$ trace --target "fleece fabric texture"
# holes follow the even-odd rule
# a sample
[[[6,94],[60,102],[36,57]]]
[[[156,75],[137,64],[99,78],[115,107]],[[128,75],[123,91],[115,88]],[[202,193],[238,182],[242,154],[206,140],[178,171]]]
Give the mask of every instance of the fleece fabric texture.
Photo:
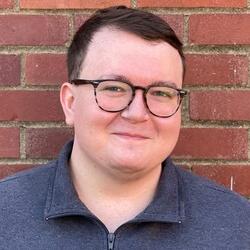
[[[101,221],[93,215],[79,199],[71,181],[68,161],[70,157],[73,143],[69,142],[62,150],[57,160],[51,162],[5,179],[0,182],[0,250],[42,250],[46,249],[57,250],[101,250],[105,249],[124,250],[174,250],[201,250],[205,249],[212,250],[250,250],[250,203],[244,198],[226,189],[177,167],[168,158],[162,165],[162,172],[157,191],[153,200],[146,209],[132,220],[122,225],[111,236]],[[108,242],[111,238],[112,242]]]

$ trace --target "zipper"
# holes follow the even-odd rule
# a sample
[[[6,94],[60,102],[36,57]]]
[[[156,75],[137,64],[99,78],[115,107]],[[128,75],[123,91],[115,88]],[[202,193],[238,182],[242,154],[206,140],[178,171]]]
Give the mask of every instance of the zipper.
[[[115,234],[113,233],[108,233],[108,250],[113,250],[114,248]]]

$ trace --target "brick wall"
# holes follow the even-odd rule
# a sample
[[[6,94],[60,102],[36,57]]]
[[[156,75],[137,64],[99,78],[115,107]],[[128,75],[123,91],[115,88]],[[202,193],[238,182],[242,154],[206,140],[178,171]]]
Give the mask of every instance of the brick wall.
[[[123,4],[137,8],[143,8],[158,14],[171,24],[184,44],[188,67],[184,86],[191,91],[183,106],[183,126],[178,144],[173,154],[176,162],[196,173],[213,179],[219,183],[223,184],[250,198],[250,146],[249,142],[250,122],[250,75],[249,71],[250,49],[250,0],[139,0],[135,1],[125,0],[81,0],[0,0],[0,178],[20,170],[41,164],[56,156],[62,145],[72,136],[71,132],[65,125],[63,121],[63,114],[60,107],[58,93],[60,83],[67,80],[65,58],[66,51],[74,32],[79,26],[94,9],[116,4]]]

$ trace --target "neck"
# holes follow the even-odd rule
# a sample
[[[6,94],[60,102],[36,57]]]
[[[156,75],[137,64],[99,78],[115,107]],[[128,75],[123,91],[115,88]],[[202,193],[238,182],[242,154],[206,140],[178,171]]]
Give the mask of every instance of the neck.
[[[129,176],[124,176],[124,174],[119,175],[117,171],[113,172],[106,167],[106,171],[103,170],[103,166],[95,166],[88,160],[84,157],[80,159],[78,156],[80,154],[75,154],[73,149],[70,162],[73,182],[79,197],[82,202],[87,206],[89,210],[103,222],[110,232],[112,232],[122,224],[132,219],[146,208],[153,198],[156,190],[161,172],[161,166],[154,167],[146,173],[140,173],[132,174]]]

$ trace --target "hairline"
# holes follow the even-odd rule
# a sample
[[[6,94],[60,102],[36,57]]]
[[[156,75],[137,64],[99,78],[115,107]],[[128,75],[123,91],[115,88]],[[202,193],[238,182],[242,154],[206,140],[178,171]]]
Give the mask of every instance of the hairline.
[[[103,30],[108,29],[115,31],[120,31],[132,34],[144,40],[152,43],[154,42],[158,43],[163,42],[167,43],[169,45],[177,51],[180,57],[182,64],[182,77],[184,80],[185,70],[185,58],[181,56],[181,55],[178,49],[173,46],[168,42],[166,40],[160,39],[146,39],[145,37],[141,36],[135,32],[130,31],[115,24],[107,24],[98,28],[93,34],[84,52],[85,52],[84,54],[80,55],[81,59],[80,65],[78,71],[77,73],[76,71],[76,78],[79,78],[79,76],[83,69],[85,60],[89,51],[89,49],[94,39],[95,35]]]

